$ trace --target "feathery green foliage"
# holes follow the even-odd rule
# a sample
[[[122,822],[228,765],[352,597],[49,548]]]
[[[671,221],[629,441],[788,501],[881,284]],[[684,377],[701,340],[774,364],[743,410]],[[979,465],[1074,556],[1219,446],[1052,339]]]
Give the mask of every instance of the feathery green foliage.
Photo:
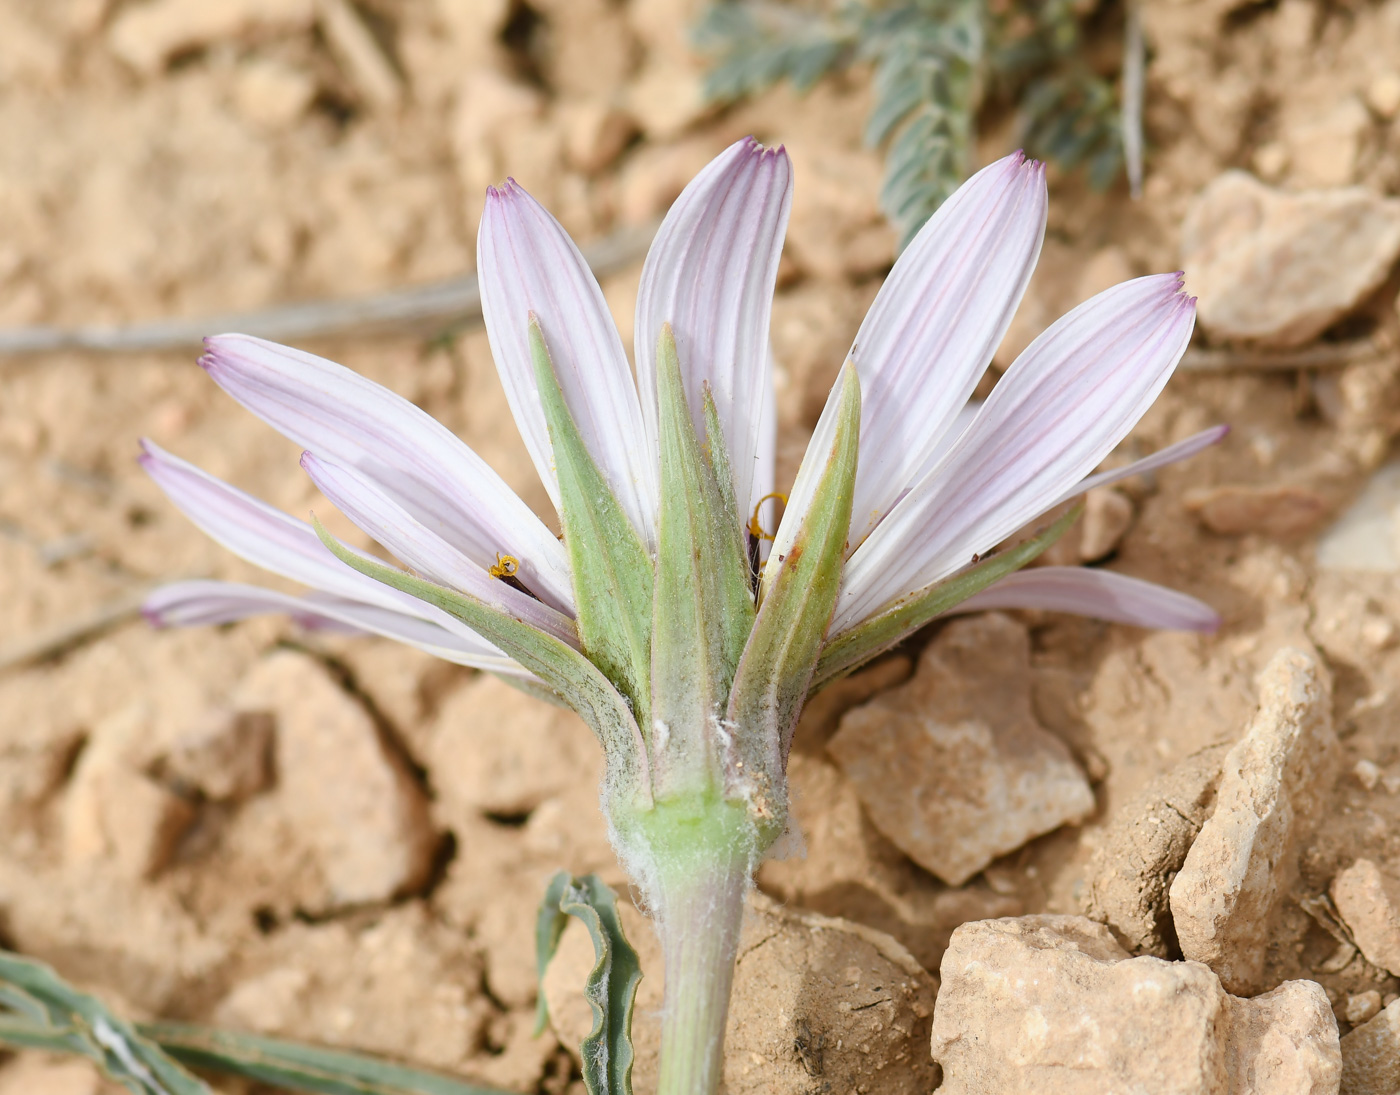
[[[693,32],[696,46],[714,59],[705,90],[712,101],[731,102],[788,79],[798,91],[808,90],[822,78],[855,65],[872,65],[874,101],[864,137],[869,144],[887,149],[881,206],[899,231],[901,249],[971,171],[977,114],[989,95],[1016,104],[1020,122],[1018,138],[1028,153],[1068,168],[1086,167],[1092,184],[1103,188],[1114,178],[1123,160],[1116,93],[1110,81],[1092,69],[1084,57],[1081,17],[1073,0],[1032,0],[1026,4],[978,0],[839,0],[822,11],[764,0],[715,0],[703,12]]]

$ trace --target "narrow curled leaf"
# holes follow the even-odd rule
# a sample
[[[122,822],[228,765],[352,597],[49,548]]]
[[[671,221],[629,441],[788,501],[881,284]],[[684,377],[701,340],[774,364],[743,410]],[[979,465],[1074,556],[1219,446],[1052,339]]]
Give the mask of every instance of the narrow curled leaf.
[[[823,651],[812,680],[812,691],[851,672],[883,651],[890,648],[934,619],[1011,573],[1024,567],[1059,539],[1077,520],[1084,508],[1081,503],[1074,506],[1038,535],[1006,551],[990,556],[965,570],[901,599],[854,627],[834,637]]]
[[[653,719],[667,727],[667,749],[653,751],[653,775],[658,791],[676,779],[705,778],[719,759],[706,756],[714,741],[710,727],[720,716],[755,615],[748,566],[739,536],[732,490],[723,490],[717,472],[729,473],[718,420],[714,420],[708,448],[719,469],[705,456],[685,395],[675,343],[669,326],[663,326],[656,357],[661,476],[661,498],[652,646]]]
[[[213,1095],[208,1087],[93,996],[79,992],[61,979],[50,967],[8,951],[0,951],[0,985],[5,986],[0,1002],[7,1010],[0,1011],[0,1040],[14,1045],[82,1055],[97,1064],[103,1072],[135,1095]]]
[[[537,919],[537,963],[541,980],[557,948],[568,915],[579,919],[589,931],[597,960],[585,984],[585,993],[594,1014],[593,1028],[580,1046],[584,1081],[590,1095],[631,1095],[631,1074],[635,1057],[630,1035],[636,989],[642,974],[637,954],[626,939],[616,907],[616,894],[594,874],[575,878],[562,871],[551,880]],[[537,1031],[547,1017],[541,989]]]
[[[173,1056],[190,1066],[242,1076],[282,1089],[326,1095],[513,1095],[500,1089],[464,1082],[455,1078],[345,1050],[328,1049],[254,1034],[222,1030],[191,1024],[158,1022],[138,1025],[138,1030]]]
[[[532,315],[529,325],[529,342],[540,401],[548,426],[561,498],[560,515],[574,581],[579,635],[589,659],[631,700],[640,727],[649,727],[650,634],[652,614],[653,569],[644,545],[587,448],[563,396],[539,325]]]
[[[586,721],[599,738],[612,773],[636,776],[631,767],[644,762],[639,729],[623,697],[585,656],[554,637],[545,634],[462,593],[442,587],[367,557],[335,539],[313,515],[312,524],[320,540],[338,559],[359,572],[435,606],[458,619],[540,678]],[[645,781],[632,780],[632,786],[645,786]]]
[[[731,773],[759,818],[766,815],[776,837],[785,821],[778,813],[785,798],[780,784],[793,729],[819,657],[838,594],[851,515],[858,450],[861,396],[858,375],[849,362],[842,375],[835,433],[831,453],[797,535],[783,557],[770,557],[768,567],[779,567],[761,607],[737,670],[728,708],[728,722],[751,731],[735,737],[742,770]]]

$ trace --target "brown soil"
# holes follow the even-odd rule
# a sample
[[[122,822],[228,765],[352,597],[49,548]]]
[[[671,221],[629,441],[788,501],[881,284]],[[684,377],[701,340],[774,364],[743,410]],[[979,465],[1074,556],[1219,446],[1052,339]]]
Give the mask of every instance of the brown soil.
[[[368,58],[317,23],[314,4],[153,0],[0,0],[0,324],[130,322],[388,289],[471,270],[483,186],[511,173],[584,241],[661,212],[709,156],[744,133],[787,146],[796,165],[796,200],[773,329],[780,381],[780,482],[789,480],[852,335],[889,265],[893,240],[875,205],[882,162],[860,142],[870,94],[863,76],[844,78],[800,98],[781,88],[724,113],[703,112],[683,38],[689,0],[364,0]],[[482,679],[381,641],[310,636],[277,619],[189,632],[154,632],[137,618],[47,661],[0,670],[0,933],[136,1015],[215,1021],[380,1051],[526,1091],[577,1090],[575,1062],[553,1037],[529,1038],[535,990],[530,922],[547,878],[559,867],[623,883],[596,814],[597,761],[582,725]],[[1358,494],[1400,427],[1395,356],[1324,372],[1181,372],[1112,460],[1127,460],[1221,421],[1233,431],[1216,449],[1126,488],[1133,518],[1106,565],[1203,597],[1225,617],[1215,637],[1152,632],[1030,613],[1032,707],[1090,775],[1098,807],[1087,823],[1039,838],[955,889],[936,881],[873,829],[825,746],[844,710],[905,679],[913,662],[901,652],[816,701],[798,732],[791,779],[808,854],[763,866],[760,888],[792,906],[884,930],[934,972],[952,929],[968,919],[1084,908],[1086,872],[1116,810],[1195,751],[1241,736],[1256,702],[1254,676],[1282,645],[1319,648],[1332,674],[1342,769],[1293,896],[1317,896],[1355,858],[1400,862],[1400,646],[1400,588],[1394,575],[1324,573],[1314,559],[1317,532]],[[1190,199],[1223,170],[1241,166],[1287,188],[1358,184],[1399,191],[1400,2],[1179,0],[1149,7],[1148,179],[1142,202],[1052,173],[1050,228],[1040,269],[998,364],[1066,308],[1122,277],[1177,267],[1179,228]],[[104,357],[61,354],[0,363],[0,645],[20,644],[167,577],[263,578],[190,527],[139,471],[133,456],[143,435],[291,512],[334,516],[298,468],[295,449],[220,394],[185,352]],[[465,437],[541,513],[549,506],[511,422],[482,331],[447,339],[326,340],[313,347],[416,401]],[[1267,981],[1313,978],[1339,1003],[1362,991],[1400,992],[1400,981],[1360,961],[1323,973],[1337,942],[1291,902],[1268,957]],[[244,734],[272,749],[268,769],[201,784],[195,739]],[[1243,487],[1258,531],[1206,529],[1202,490]],[[1392,283],[1330,334],[1353,335],[1394,325]],[[604,284],[627,343],[639,265]],[[38,1064],[28,1058],[0,1068],[0,1091],[32,1090]],[[984,160],[1005,152],[1012,119],[991,116],[981,145]],[[330,786],[372,795],[374,817],[345,816]],[[275,746],[234,713],[259,709],[280,716]],[[322,717],[355,739],[344,753],[316,735]],[[1305,523],[1269,515],[1304,497]],[[279,686],[290,660],[313,686]],[[1357,779],[1359,759],[1378,765],[1382,778]],[[870,1090],[904,1090],[872,1074]]]

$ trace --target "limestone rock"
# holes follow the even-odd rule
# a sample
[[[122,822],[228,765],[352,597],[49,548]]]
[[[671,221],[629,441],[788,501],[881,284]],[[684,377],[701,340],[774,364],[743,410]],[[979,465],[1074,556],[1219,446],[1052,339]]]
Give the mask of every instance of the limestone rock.
[[[1338,913],[1351,931],[1357,947],[1372,964],[1393,973],[1400,969],[1400,881],[1383,872],[1373,861],[1364,858],[1358,860],[1334,878],[1330,892]]]
[[[302,841],[310,848],[325,882],[325,904],[331,908],[383,900],[414,889],[427,877],[436,843],[425,798],[400,758],[388,748],[369,713],[331,679],[323,666],[305,654],[282,650],[255,666],[242,683],[236,706],[241,710],[274,712],[277,724],[275,756],[280,803]]]
[[[1229,746],[1217,745],[1197,753],[1146,786],[1117,812],[1102,836],[1089,864],[1084,910],[1089,917],[1107,925],[1132,953],[1168,958],[1175,939],[1169,904],[1169,888],[1213,806],[1222,762]]]
[[[1212,967],[1230,992],[1253,993],[1263,989],[1260,979],[1279,909],[1297,873],[1297,845],[1320,813],[1322,793],[1330,786],[1336,763],[1337,743],[1331,720],[1330,681],[1314,654],[1286,647],[1276,654],[1260,676],[1260,706],[1245,736],[1224,758],[1215,812],[1202,828],[1170,890],[1171,913],[1184,956]]]
[[[449,819],[463,810],[509,817],[526,816],[546,800],[582,781],[593,787],[598,780],[600,750],[592,733],[575,713],[531,698],[494,677],[483,674],[448,697],[432,726],[427,758],[442,806]]]
[[[1063,824],[1080,821],[1095,808],[1090,786],[1063,743],[1036,723],[1031,710],[1028,632],[1003,614],[990,614],[951,622],[924,651],[913,680],[846,714],[828,748],[852,783],[876,827],[910,857],[951,885],[960,885],[996,858]]]
[[[1391,1095],[1400,1090],[1400,1000],[1392,1003],[1369,1021],[1353,1030],[1341,1039],[1342,1073],[1340,1089],[1341,1095]]]
[[[1336,1024],[1321,985],[1292,981],[1253,1001],[1230,997],[1210,969],[1196,962],[1171,963],[1152,957],[1129,958],[1105,927],[1081,917],[1040,915],[965,924],[956,931],[941,966],[941,985],[933,1023],[932,1052],[945,1071],[940,1095],[1002,1095],[1033,1091],[1040,1095],[1098,1095],[1103,1092],[1149,1092],[1166,1095],[1333,1095],[1341,1068]]]
[[[275,725],[268,712],[213,709],[175,742],[162,764],[162,774],[174,782],[187,785],[213,801],[236,801],[244,799],[266,788],[272,780],[271,762]]]
[[[308,29],[316,17],[315,0],[152,0],[143,4],[125,6],[111,26],[108,39],[114,52],[134,68],[146,74],[155,73],[173,57],[181,53],[254,32],[279,32]]]
[[[895,940],[871,928],[834,918],[786,910],[760,895],[752,895],[745,915],[725,1044],[724,1089],[731,1095],[806,1095],[813,1091],[862,1091],[877,1095],[921,1095],[932,1088],[936,1073],[924,1050],[937,982]],[[655,1090],[659,1047],[659,1023],[664,981],[660,949],[652,926],[626,901],[618,902],[627,936],[639,953],[645,975],[639,986],[633,1028],[637,1057],[633,1084],[638,1091]],[[594,962],[591,942],[584,928],[571,922],[543,984],[552,1024],[562,1044],[577,1057],[579,1043],[591,1027],[591,1012],[582,995],[582,985]]]
[[[1316,491],[1301,486],[1288,484],[1276,486],[1225,485],[1190,490],[1183,497],[1184,506],[1210,531],[1224,535],[1239,535],[1254,533],[1281,538],[1299,536],[1312,530],[1327,516],[1331,507],[1327,499]]]
[[[1112,487],[1096,487],[1085,494],[1085,511],[1080,525],[1078,549],[1079,561],[1094,562],[1104,558],[1114,551],[1134,520],[1134,508],[1131,499],[1121,491]]]
[[[65,798],[63,815],[65,860],[72,866],[107,864],[129,879],[152,878],[168,863],[179,840],[195,816],[192,804],[151,778],[134,765],[125,748],[143,715],[137,708],[119,712],[95,728],[91,740],[80,756]]]
[[[126,1090],[113,1082],[105,1081],[95,1065],[80,1059],[60,1060],[36,1053],[22,1053],[0,1070],[0,1095],[117,1095]]]
[[[1244,172],[1228,171],[1209,184],[1195,199],[1182,226],[1182,260],[1190,290],[1199,296],[1199,320],[1212,337],[1282,348],[1304,344],[1343,317],[1383,283],[1400,253],[1400,203],[1360,188],[1285,193],[1268,188]]]
[[[390,1055],[440,1068],[457,1069],[476,1051],[493,1008],[475,990],[482,976],[481,963],[468,938],[438,922],[422,903],[413,902],[390,910],[371,923],[290,924],[245,958],[243,968],[214,1011],[215,1022],[243,1029]]]
[[[1400,571],[1400,462],[1392,461],[1377,469],[1350,507],[1318,538],[1317,559],[1320,569],[1332,571],[1356,571],[1386,573]]]

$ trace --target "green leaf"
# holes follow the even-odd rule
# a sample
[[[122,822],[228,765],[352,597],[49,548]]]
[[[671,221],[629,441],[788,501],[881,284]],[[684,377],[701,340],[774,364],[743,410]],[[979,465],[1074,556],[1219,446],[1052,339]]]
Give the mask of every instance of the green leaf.
[[[775,839],[785,825],[783,779],[792,731],[804,700],[836,602],[849,529],[858,451],[861,398],[856,368],[849,362],[843,371],[832,451],[813,499],[786,557],[770,558],[768,567],[777,567],[737,670],[726,720],[740,731],[733,735],[745,795],[768,840]]]
[[[567,871],[560,870],[550,881],[537,914],[536,934],[537,978],[539,982],[537,998],[536,1018],[533,1033],[536,1037],[543,1031],[548,1022],[548,1005],[543,989],[543,980],[549,964],[555,953],[567,923],[567,915],[560,908],[566,888],[574,882]]]
[[[718,470],[705,455],[686,399],[674,339],[668,323],[660,334],[657,361],[661,495],[652,649],[652,715],[659,735],[665,726],[665,748],[655,742],[652,749],[653,785],[658,794],[679,789],[678,780],[699,788],[726,758],[708,756],[717,743],[711,727],[723,711],[737,663],[754,622],[755,609],[730,481],[726,491],[720,481],[730,479],[724,438],[713,432],[708,439],[709,452],[719,464]],[[710,429],[718,432],[717,418]]]
[[[615,893],[592,873],[577,879],[562,871],[550,882],[537,921],[537,962],[541,979],[556,951],[567,915],[577,918],[589,929],[597,960],[585,984],[585,993],[594,1015],[593,1028],[580,1045],[583,1078],[590,1095],[631,1095],[631,1073],[635,1060],[630,1034],[636,989],[643,976],[637,954],[626,939],[617,910]],[[541,1016],[547,1017],[541,985]]]
[[[10,1010],[0,1013],[0,1041],[28,1048],[38,1048],[81,1055],[97,1064],[107,1076],[126,1087],[134,1095],[213,1095],[209,1088],[92,996],[73,989],[48,966],[7,951],[0,951],[0,983],[6,987],[1,1002]]]
[[[586,656],[632,701],[637,723],[645,735],[650,729],[649,673],[654,571],[647,551],[585,445],[562,394],[538,321],[530,315],[529,340],[539,396],[548,425],[561,499],[561,519],[575,587],[579,633]]]
[[[159,1043],[171,1055],[192,1066],[248,1077],[264,1084],[322,1095],[513,1095],[500,1089],[467,1083],[448,1076],[349,1051],[331,1049],[251,1034],[220,1030],[192,1024],[156,1022],[137,1026],[143,1035]]]
[[[901,599],[893,605],[833,638],[823,651],[812,680],[812,691],[849,673],[880,653],[890,648],[940,615],[1009,574],[1024,567],[1059,539],[1077,520],[1083,509],[1081,502],[1061,516],[1043,532],[1011,549],[988,557],[960,573]]]
[[[644,755],[640,731],[627,704],[608,679],[585,656],[563,642],[458,591],[439,586],[371,558],[349,547],[330,534],[313,514],[312,523],[318,537],[335,556],[355,570],[451,614],[537,676],[582,717],[600,738],[611,775],[621,775],[633,787],[644,786],[636,770]]]

